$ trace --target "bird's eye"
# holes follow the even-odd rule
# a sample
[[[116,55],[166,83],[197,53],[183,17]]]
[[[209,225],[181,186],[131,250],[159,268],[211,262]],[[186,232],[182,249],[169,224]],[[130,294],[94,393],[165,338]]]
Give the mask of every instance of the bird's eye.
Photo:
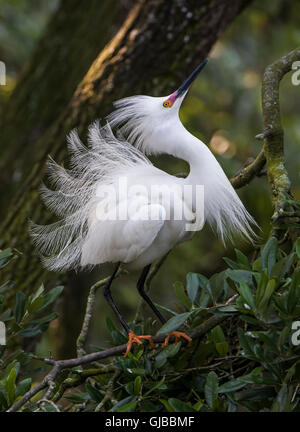
[[[166,109],[167,108],[171,106],[169,101],[164,101],[163,105]]]

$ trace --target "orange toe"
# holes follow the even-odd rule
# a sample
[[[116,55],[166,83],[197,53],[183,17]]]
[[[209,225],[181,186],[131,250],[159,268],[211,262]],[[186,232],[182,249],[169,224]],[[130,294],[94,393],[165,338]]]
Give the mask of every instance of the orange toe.
[[[125,359],[128,355],[128,354],[131,350],[133,345],[133,343],[142,344],[142,339],[148,340],[151,347],[152,348],[155,346],[151,335],[139,335],[141,336],[136,335],[133,331],[130,331],[128,334],[128,341],[126,351],[124,355]]]
[[[169,333],[168,333],[163,344],[164,347],[168,346],[169,340],[172,335],[175,336],[175,342],[179,342],[180,340],[180,338],[182,338],[188,341],[188,346],[191,346],[192,342],[192,338],[187,335],[186,333],[178,331],[173,331]]]

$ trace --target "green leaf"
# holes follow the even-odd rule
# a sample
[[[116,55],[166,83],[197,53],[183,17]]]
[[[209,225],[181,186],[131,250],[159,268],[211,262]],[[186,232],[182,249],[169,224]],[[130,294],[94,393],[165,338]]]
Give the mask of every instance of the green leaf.
[[[184,402],[178,399],[174,398],[169,398],[168,401],[169,405],[172,407],[173,411],[178,412],[195,412],[195,411],[191,406]]]
[[[44,304],[42,307],[42,309],[44,309],[51,304],[56,301],[56,300],[62,292],[64,288],[63,286],[57,286],[48,292],[44,297]]]
[[[263,270],[260,275],[259,277],[258,286],[256,292],[256,297],[255,299],[256,305],[258,308],[258,306],[262,300],[262,299],[264,295],[265,291],[268,281],[267,271],[265,270]]]
[[[300,258],[300,236],[296,241],[296,247],[295,245],[296,251],[296,253],[298,257],[299,260]]]
[[[42,324],[46,324],[54,320],[58,317],[58,314],[55,312],[53,312],[45,316],[31,321],[33,324],[37,324],[41,325]]]
[[[0,385],[0,407],[3,408],[6,410],[9,407],[7,402],[6,395],[4,387]],[[2,407],[1,406],[2,404]]]
[[[223,331],[219,324],[215,327],[211,330],[209,340],[216,343],[221,342],[227,341],[226,340],[226,339]]]
[[[255,309],[255,302],[254,297],[251,290],[247,284],[241,283],[238,289],[239,292],[245,301],[249,306],[251,309]]]
[[[165,387],[164,383],[165,379],[165,375],[159,382],[155,383],[153,387],[152,387],[146,392],[144,396],[145,396],[145,397],[149,395],[154,391],[157,389],[163,388]]]
[[[227,274],[226,271],[222,271],[224,272],[217,273],[213,275],[212,276],[209,281],[206,285],[205,287],[210,294],[214,305],[216,304],[222,294],[226,294],[228,290]]]
[[[271,273],[271,271],[276,262],[276,258],[278,247],[278,241],[276,237],[271,237],[265,245],[263,249],[261,259],[262,257],[262,269],[266,268],[268,272],[269,277]]]
[[[34,294],[32,300],[32,301],[41,296],[44,291],[44,286],[45,285],[41,284]]]
[[[86,383],[85,385],[86,389],[92,400],[99,403],[103,398],[103,396],[99,390],[94,387],[94,386],[89,383]]]
[[[160,402],[164,405],[168,412],[174,412],[174,410],[167,400],[163,399],[159,399]]]
[[[191,305],[191,304],[188,297],[185,293],[183,284],[182,283],[177,281],[173,285],[176,297],[189,309]]]
[[[15,368],[12,368],[5,383],[5,389],[9,405],[12,405],[15,399],[15,385],[17,374]]]
[[[188,296],[192,304],[194,304],[197,298],[199,290],[199,282],[198,275],[195,273],[188,273],[186,277],[187,289]]]
[[[0,286],[0,294],[4,294],[14,287],[15,285],[16,284],[12,281],[8,281],[6,282]]]
[[[210,299],[210,294],[208,293],[206,288],[209,283],[209,279],[204,276],[205,275],[199,274],[198,275],[198,279],[200,286],[201,291],[200,292],[200,296],[198,302],[199,306],[206,308],[208,304]]]
[[[115,405],[114,406],[112,410],[114,412],[124,412],[129,411],[135,408],[136,405],[136,397],[130,396],[125,398],[120,401]],[[132,408],[133,406],[134,408]]]
[[[279,349],[289,340],[290,334],[290,326],[288,325],[286,325],[279,334],[278,342],[277,345]]]
[[[246,357],[251,359],[255,359],[256,361],[256,356],[254,353],[254,342],[251,338],[246,336],[244,332],[241,328],[238,328],[238,335],[240,344],[244,351]]]
[[[249,261],[246,255],[245,256],[242,252],[235,248],[234,250],[235,250],[236,255],[238,262],[244,266],[248,269],[251,270],[251,266]]]
[[[17,375],[17,377],[20,369],[20,363],[15,360],[15,361],[10,362],[6,367],[4,371],[1,376],[1,379],[4,380],[8,377],[12,369],[14,368],[16,372]]]
[[[169,308],[166,307],[158,304],[156,303],[154,303],[157,308],[163,312],[169,313],[169,314],[174,316],[177,315],[177,312],[174,311]]]
[[[295,253],[291,253],[291,254],[286,256],[281,259],[274,265],[270,274],[270,278],[274,278],[280,280],[284,279],[284,278],[288,272],[289,274],[292,265],[293,265],[296,256]]]
[[[179,314],[173,317],[162,326],[157,333],[157,335],[160,335],[169,333],[176,330],[184,324],[191,314],[191,312],[187,312],[185,313]]]
[[[283,384],[280,390],[272,407],[272,412],[281,412],[290,411],[289,395],[288,388],[287,384]]]
[[[211,371],[208,375],[206,381],[204,389],[205,397],[208,405],[211,409],[213,406],[215,401],[217,400],[218,396],[219,385],[218,382],[218,377],[215,372]]]
[[[10,320],[12,316],[12,312],[10,308],[6,309],[0,316],[0,321],[1,321],[5,322]]]
[[[252,267],[253,271],[259,272],[260,270],[261,272],[261,261],[259,259],[255,260],[252,264]]]
[[[258,384],[271,385],[275,385],[279,384],[273,379],[267,378],[257,375],[250,373],[252,374],[250,374],[240,377],[239,378],[240,381],[245,383],[246,384]]]
[[[176,343],[172,344],[171,344],[166,347],[160,352],[158,354],[155,359],[155,367],[158,368],[162,367],[167,361],[168,358],[171,358],[175,356],[179,351],[181,347],[181,342]]]
[[[90,399],[89,395],[86,393],[80,392],[76,392],[78,393],[73,394],[70,396],[64,396],[64,398],[76,404],[85,402]]]
[[[230,268],[236,270],[234,269],[238,269],[240,268],[238,264],[232,260],[228,258],[224,257],[223,258],[223,259],[225,262]]]
[[[219,311],[225,313],[235,313],[237,312],[237,308],[233,305],[225,305],[227,306],[222,306],[217,309]]]
[[[122,406],[123,407],[118,408],[117,412],[130,412],[135,410],[137,403],[136,401],[133,401],[129,403]]]
[[[193,406],[194,410],[199,411],[200,411],[200,410],[203,406],[203,405],[202,401],[200,401],[196,402]]]
[[[235,391],[236,391],[246,386],[247,384],[243,382],[242,383],[239,379],[235,379],[225,383],[219,387],[219,394],[232,392]]]
[[[258,305],[258,309],[262,312],[264,312],[269,302],[271,297],[275,290],[276,286],[276,281],[273,279],[272,279],[268,281],[266,288],[261,300]]]
[[[16,301],[14,309],[14,316],[17,323],[18,324],[20,323],[24,315],[25,305],[26,298],[24,294],[22,292],[18,292],[16,295]]]
[[[134,393],[137,397],[140,393],[140,392],[142,384],[142,380],[141,376],[137,376],[134,381]]]
[[[287,303],[287,307],[288,313],[292,313],[296,307],[297,305],[298,300],[300,296],[300,268],[296,268],[292,278],[292,283],[290,288],[288,292]]]
[[[17,386],[16,390],[15,395],[16,398],[20,396],[22,396],[29,391],[31,387],[32,380],[31,378],[27,378],[23,380],[17,385]]]
[[[37,326],[29,328],[23,329],[18,333],[18,335],[26,338],[29,337],[34,337],[42,333],[43,331],[43,330],[38,324]]]
[[[148,373],[147,372],[145,369],[141,368],[130,368],[126,370],[131,372],[130,373],[134,375],[139,375],[144,376]]]
[[[226,356],[229,350],[229,346],[227,342],[225,341],[223,342],[218,342],[215,344],[218,354],[222,357]]]
[[[27,305],[27,309],[30,314],[33,314],[37,312],[44,304],[44,297],[38,297],[34,299]]]
[[[4,267],[11,259],[13,256],[13,254],[11,248],[8,248],[0,252],[0,268]]]
[[[5,259],[3,258],[7,258],[13,255],[12,250],[11,248],[9,248],[2,250],[0,253],[0,260]]]
[[[233,281],[241,284],[242,283],[249,285],[253,284],[252,283],[252,272],[245,270],[232,270],[228,269],[226,272],[227,276]]]

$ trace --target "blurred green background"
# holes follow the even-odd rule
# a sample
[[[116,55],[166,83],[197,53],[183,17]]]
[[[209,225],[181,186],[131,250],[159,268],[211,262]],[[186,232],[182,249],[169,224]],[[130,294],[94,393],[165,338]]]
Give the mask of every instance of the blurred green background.
[[[206,143],[216,156],[229,177],[235,174],[250,157],[255,157],[261,148],[261,143],[255,139],[255,135],[262,132],[261,93],[261,80],[265,67],[286,53],[300,45],[300,3],[290,0],[274,0],[270,1],[254,1],[233,23],[214,47],[210,55],[210,61],[199,78],[193,85],[183,105],[180,113],[182,121],[188,129]],[[44,28],[48,18],[58,3],[57,0],[48,1],[44,0],[0,0],[0,59],[7,64],[7,86],[0,86],[0,107],[11,91]],[[172,308],[173,302],[173,285],[176,280],[184,281],[187,272],[198,272],[208,276],[224,268],[223,256],[233,256],[233,245],[224,245],[206,228],[190,242],[173,251],[160,271],[159,276],[153,281],[151,294],[154,301]],[[299,121],[300,105],[300,86],[292,86],[291,75],[287,75],[281,86],[281,107],[285,138],[286,163],[293,186],[293,192],[296,198],[300,200],[299,159],[300,125]],[[241,198],[262,229],[261,236],[265,240],[269,231],[269,220],[272,213],[269,188],[265,176],[256,179],[248,186],[239,191]],[[134,286],[138,276],[134,274],[115,281],[113,293],[128,320],[133,319],[139,299]],[[105,317],[113,315],[99,292],[97,310],[94,316],[89,349],[110,344],[105,326]],[[171,173],[186,171],[188,166],[183,162],[165,156],[152,159],[155,164]],[[111,266],[105,266],[82,278],[82,289],[87,291],[89,283],[105,276],[111,271]],[[49,337],[40,343],[40,352],[51,349]],[[251,255],[251,246],[244,243],[237,243],[236,247]],[[170,83],[170,93],[177,87],[179,83]],[[54,335],[59,335],[59,329],[55,329]]]

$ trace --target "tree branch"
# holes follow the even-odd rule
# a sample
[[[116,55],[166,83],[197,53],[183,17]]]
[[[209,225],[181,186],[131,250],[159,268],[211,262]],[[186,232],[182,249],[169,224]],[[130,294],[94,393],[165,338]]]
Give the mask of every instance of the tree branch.
[[[282,57],[267,67],[264,73],[262,85],[262,103],[264,127],[264,131],[263,135],[264,141],[264,152],[266,159],[268,175],[268,180],[271,188],[272,196],[272,201],[274,212],[272,219],[275,229],[278,228],[278,217],[285,208],[286,194],[290,194],[290,182],[287,171],[284,164],[284,135],[281,122],[279,96],[279,85],[284,75],[291,71],[293,62],[300,60],[300,48],[298,48]]]
[[[235,176],[230,179],[230,181],[232,185],[235,189],[238,189],[242,187],[251,182],[254,177],[259,175],[265,164],[266,158],[265,160],[264,150],[261,150],[261,151],[257,156],[253,162],[252,162],[248,165],[242,168]]]
[[[87,301],[86,309],[81,330],[76,342],[77,350],[77,356],[79,357],[85,355],[86,353],[84,349],[84,345],[86,341],[87,337],[92,316],[93,307],[96,299],[96,295],[98,288],[105,286],[109,279],[109,276],[95,283],[90,289]],[[125,270],[119,268],[117,272],[115,278],[125,273]]]
[[[43,381],[28,392],[10,407],[7,412],[13,412],[17,411],[27,402],[38,393],[49,386],[49,383],[55,382],[56,379],[61,371],[86,364],[123,354],[126,350],[127,345],[123,344],[106,350],[87,354],[81,357],[64,360],[44,359],[43,360],[46,364],[54,366],[53,367],[50,372],[44,377]],[[193,331],[190,336],[194,339],[199,338],[204,335],[210,330],[228,317],[226,316],[213,316],[206,321]],[[153,336],[154,343],[162,343],[165,339],[165,335]],[[69,384],[64,384],[65,388],[73,386]],[[169,339],[172,343],[174,340],[174,336]],[[78,384],[84,382],[79,379],[78,378]],[[59,393],[61,397],[64,391]],[[55,397],[55,401],[57,401],[58,397]],[[95,369],[94,375],[97,374]],[[78,373],[82,374],[84,371]],[[90,373],[89,376],[93,376]]]

